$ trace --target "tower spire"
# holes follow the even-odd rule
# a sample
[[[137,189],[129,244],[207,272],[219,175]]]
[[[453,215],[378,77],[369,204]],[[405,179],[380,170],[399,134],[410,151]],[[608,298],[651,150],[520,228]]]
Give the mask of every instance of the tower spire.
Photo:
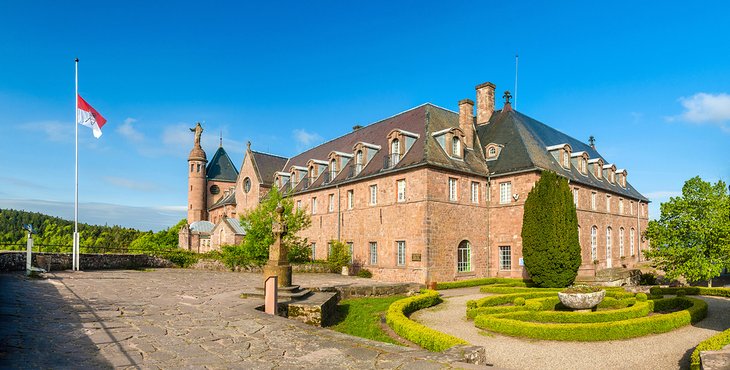
[[[222,147],[222,129],[220,130],[219,143],[219,147],[223,148]]]

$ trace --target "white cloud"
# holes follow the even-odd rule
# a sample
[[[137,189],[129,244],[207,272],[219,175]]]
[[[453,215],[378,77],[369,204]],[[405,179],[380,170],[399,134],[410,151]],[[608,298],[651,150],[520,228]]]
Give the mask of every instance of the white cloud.
[[[667,201],[670,197],[674,197],[682,195],[681,191],[671,191],[664,190],[660,191],[656,191],[643,194],[648,198],[653,201],[655,201],[659,199],[667,199]]]
[[[730,120],[730,95],[725,93],[715,94],[710,94],[701,92],[688,97],[683,97],[679,98],[679,103],[684,107],[684,112],[678,116],[669,117],[668,121],[675,121],[680,120],[698,124],[702,124],[707,123],[719,126],[723,131],[730,132],[730,127],[727,125]]]
[[[324,140],[319,134],[315,133],[310,133],[303,129],[295,129],[293,132],[294,140],[298,143],[298,147],[303,148],[309,148],[316,144],[320,143]]]
[[[129,140],[135,142],[140,142],[144,140],[144,135],[136,129],[133,125],[137,120],[131,117],[125,119],[122,125],[118,127],[116,131],[123,136]]]
[[[102,178],[104,181],[112,185],[133,190],[146,191],[154,191],[159,190],[159,186],[155,184],[148,182],[138,181],[120,177],[107,176]]]
[[[71,123],[65,124],[59,121],[41,121],[37,122],[32,122],[20,125],[21,129],[28,131],[42,133],[47,140],[55,142],[68,142],[72,140],[75,132],[75,128]]]

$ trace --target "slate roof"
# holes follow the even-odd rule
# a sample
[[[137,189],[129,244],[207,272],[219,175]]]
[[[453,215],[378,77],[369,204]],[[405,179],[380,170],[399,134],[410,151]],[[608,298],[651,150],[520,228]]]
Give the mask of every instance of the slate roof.
[[[190,230],[193,231],[208,234],[212,231],[215,225],[211,222],[203,220],[201,221],[197,221],[190,224]]]
[[[212,180],[232,182],[236,182],[238,175],[238,171],[222,146],[218,148],[211,160],[208,164],[206,170],[206,174],[207,180]]]
[[[326,184],[327,186],[348,181],[353,181],[382,173],[401,170],[420,165],[427,165],[487,176],[487,167],[481,150],[466,150],[464,159],[454,159],[447,154],[432,134],[441,130],[459,127],[458,113],[427,103],[359,129],[308,150],[291,158],[281,170],[290,173],[293,166],[306,167],[307,162],[311,159],[326,161],[330,152],[335,151],[353,154],[353,147],[359,142],[381,146],[374,156],[364,167],[360,173],[354,176],[350,171],[349,165],[342,169],[336,178]],[[394,166],[386,169],[386,159],[389,153],[388,135],[394,128],[417,134],[418,137],[407,152],[403,153],[399,162]],[[301,181],[294,190],[299,191],[322,186],[326,176],[321,176],[311,184]],[[350,164],[354,163],[351,159]]]
[[[626,188],[621,187],[618,183],[611,183],[605,179],[597,179],[590,170],[588,175],[584,175],[571,165],[571,169],[566,169],[558,163],[546,148],[550,146],[566,143],[570,145],[573,153],[583,151],[587,152],[590,159],[602,158],[605,164],[612,163],[604,158],[594,149],[590,146],[539,121],[513,110],[495,111],[489,124],[477,126],[477,135],[484,148],[491,143],[503,145],[498,158],[488,162],[490,172],[494,175],[498,175],[537,169],[551,170],[577,183],[623,195],[629,198],[637,199],[648,202],[649,200],[641,194],[627,182]]]
[[[220,207],[226,205],[236,205],[235,193],[235,189],[227,194],[226,194],[208,208],[209,211]]]
[[[260,152],[250,151],[252,155],[253,164],[258,174],[260,180],[262,184],[268,187],[271,187],[274,181],[275,172],[280,171],[286,165],[288,158]]]

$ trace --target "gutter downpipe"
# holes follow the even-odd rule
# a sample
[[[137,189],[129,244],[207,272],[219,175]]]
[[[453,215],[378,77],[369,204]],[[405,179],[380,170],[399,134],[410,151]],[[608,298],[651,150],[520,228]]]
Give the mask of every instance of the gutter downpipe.
[[[491,270],[490,266],[491,262],[491,252],[490,231],[491,224],[490,219],[492,213],[491,208],[492,208],[491,201],[492,201],[491,196],[491,173],[487,170],[487,197],[489,201],[487,208],[487,252],[487,276],[491,277]]]
[[[341,211],[341,195],[339,185],[340,184],[336,185],[336,186],[338,198],[337,211],[338,222],[337,223],[337,240],[341,242],[341,216],[342,218]]]
[[[638,200],[637,213],[637,231],[638,247],[637,254],[638,258],[638,262],[641,262],[641,256],[642,252],[641,243],[641,237],[640,220],[641,204],[641,200]]]

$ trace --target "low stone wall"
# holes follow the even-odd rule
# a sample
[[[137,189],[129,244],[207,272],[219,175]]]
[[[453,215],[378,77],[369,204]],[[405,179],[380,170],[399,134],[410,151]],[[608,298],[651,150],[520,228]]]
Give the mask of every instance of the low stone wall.
[[[219,260],[207,259],[201,259],[189,268],[224,272],[227,271],[231,271],[232,270]],[[330,273],[331,271],[327,265],[316,263],[310,263],[306,264],[293,264],[292,269],[293,273]],[[262,268],[259,266],[250,265],[252,266],[237,266],[232,271],[239,272],[247,272],[262,273]]]
[[[338,286],[307,288],[312,291],[319,292],[336,292],[340,300],[344,299],[362,297],[378,297],[405,294],[409,295],[418,292],[424,286],[414,283],[395,283],[391,284],[371,285]]]
[[[147,267],[157,268],[176,267],[173,263],[163,258],[141,254],[81,254],[80,259],[80,270],[120,269],[148,268]],[[72,268],[72,261],[71,254],[57,253],[33,253],[31,265],[43,268],[50,271],[66,270]],[[26,252],[22,251],[9,251],[5,252],[0,252],[0,272],[13,271],[24,271],[26,268]]]

